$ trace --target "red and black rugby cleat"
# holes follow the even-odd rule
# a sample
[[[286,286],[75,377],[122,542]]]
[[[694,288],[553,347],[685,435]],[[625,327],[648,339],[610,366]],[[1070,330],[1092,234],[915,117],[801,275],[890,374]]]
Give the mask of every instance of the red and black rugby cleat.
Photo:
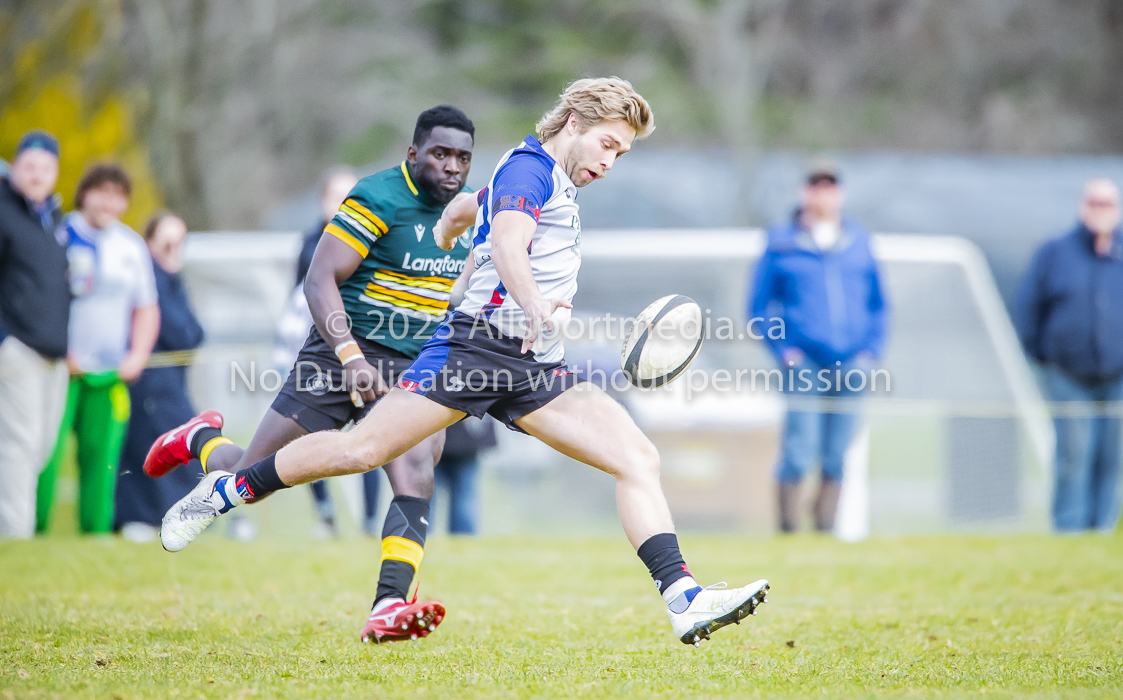
[[[416,592],[412,601],[408,604],[403,600],[389,603],[382,608],[373,610],[363,628],[360,639],[364,642],[377,643],[396,641],[414,640],[425,637],[435,630],[445,616],[445,607],[440,603],[435,601],[417,602]]]
[[[172,471],[179,466],[188,462],[193,456],[190,450],[191,440],[199,429],[206,427],[221,429],[224,421],[221,414],[214,410],[206,410],[181,426],[163,434],[152,445],[145,459],[143,470],[149,477],[158,478]]]

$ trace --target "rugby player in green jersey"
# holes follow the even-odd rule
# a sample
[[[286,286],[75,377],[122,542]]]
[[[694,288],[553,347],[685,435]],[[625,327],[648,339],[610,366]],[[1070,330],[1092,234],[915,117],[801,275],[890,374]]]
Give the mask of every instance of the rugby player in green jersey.
[[[199,458],[205,470],[235,471],[263,458],[305,434],[342,428],[350,421],[358,422],[408,367],[445,316],[454,284],[470,275],[468,234],[448,252],[438,247],[432,232],[446,205],[465,188],[474,142],[474,126],[465,114],[452,106],[438,106],[420,114],[405,162],[360,180],[325,229],[306,277],[304,289],[315,324],[288,379],[245,450],[221,435],[222,415],[210,410],[157,439],[143,467],[149,476],[159,476],[194,458]],[[422,560],[433,488],[433,466],[440,455],[445,437],[439,432],[385,467],[394,495],[383,529],[381,572],[375,601],[362,640],[377,642],[424,637],[444,618],[444,606],[434,601],[406,602],[409,587]],[[175,552],[187,541],[165,527],[161,534],[165,548]]]

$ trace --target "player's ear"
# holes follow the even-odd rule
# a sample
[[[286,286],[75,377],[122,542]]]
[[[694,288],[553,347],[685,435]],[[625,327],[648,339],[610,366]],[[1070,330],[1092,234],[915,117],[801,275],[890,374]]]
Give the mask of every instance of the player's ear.
[[[566,127],[569,134],[574,135],[580,133],[580,119],[576,112],[571,112],[568,117]]]
[[[407,160],[411,165],[416,164],[418,151],[415,145],[411,144],[407,150]]]

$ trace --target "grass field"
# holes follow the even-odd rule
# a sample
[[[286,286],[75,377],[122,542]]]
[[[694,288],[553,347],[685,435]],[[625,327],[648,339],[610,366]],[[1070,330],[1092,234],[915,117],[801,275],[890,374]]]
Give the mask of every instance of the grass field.
[[[847,545],[809,535],[792,538],[683,537],[685,553],[699,579],[740,584],[764,575],[774,583],[761,615],[721,632],[698,650],[673,638],[648,575],[623,538],[588,540],[433,538],[423,567],[423,593],[445,601],[450,614],[434,636],[420,642],[372,647],[356,641],[378,571],[377,543],[356,538],[325,544],[302,540],[266,540],[251,547],[211,537],[174,556],[153,545],[59,536],[0,546],[0,698],[56,698],[735,697],[950,697],[975,694],[1004,697],[1120,697],[1123,693],[1123,536],[905,539]]]

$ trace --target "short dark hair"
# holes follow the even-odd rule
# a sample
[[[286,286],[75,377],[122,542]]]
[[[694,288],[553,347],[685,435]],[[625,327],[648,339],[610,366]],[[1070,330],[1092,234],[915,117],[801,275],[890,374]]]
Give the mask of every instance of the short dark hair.
[[[413,145],[418,147],[424,144],[429,137],[433,129],[437,127],[443,127],[455,129],[468,133],[474,139],[475,126],[464,112],[457,108],[449,105],[440,105],[427,110],[420,114],[417,120],[413,137]]]
[[[76,188],[75,201],[76,208],[82,209],[84,197],[89,190],[96,189],[108,184],[117,186],[122,190],[126,197],[131,197],[132,181],[122,167],[113,163],[102,163],[90,167],[82,176]]]

